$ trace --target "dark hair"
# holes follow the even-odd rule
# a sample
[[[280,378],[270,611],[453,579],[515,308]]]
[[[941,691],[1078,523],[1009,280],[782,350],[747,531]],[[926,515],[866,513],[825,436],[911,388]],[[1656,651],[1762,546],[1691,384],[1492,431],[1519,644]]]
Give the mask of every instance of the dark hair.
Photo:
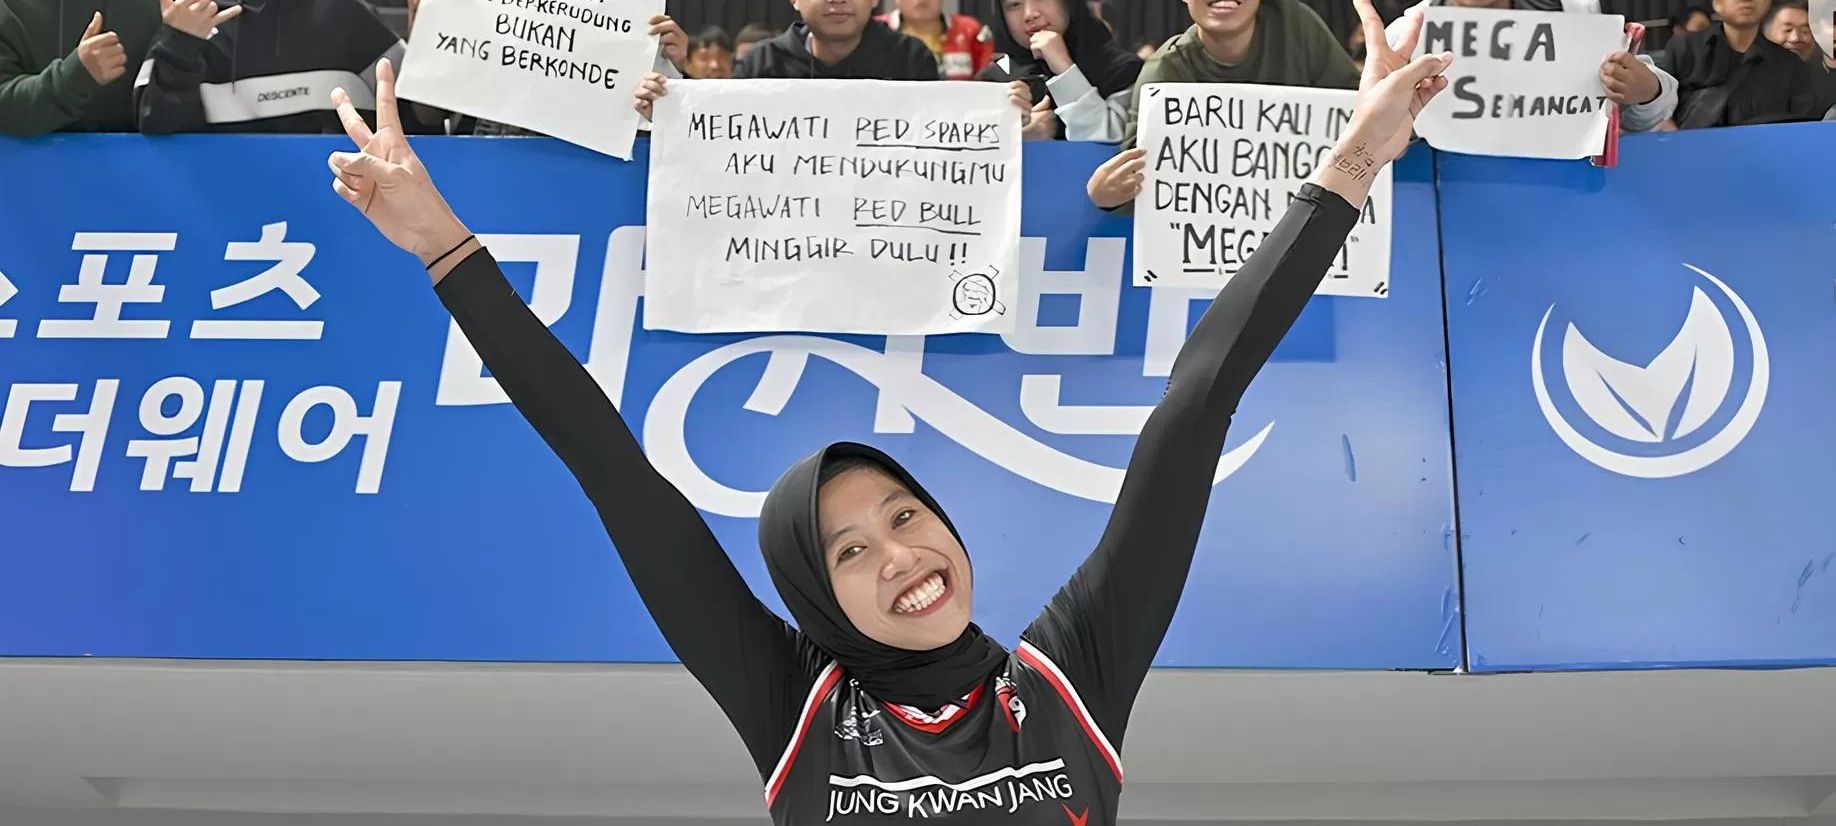
[[[1712,13],[1706,8],[1696,5],[1689,5],[1681,8],[1671,18],[1672,25],[1680,29],[1686,25],[1693,16],[1699,13],[1712,20]]]
[[[691,54],[706,48],[718,48],[730,52],[735,51],[735,47],[732,39],[724,29],[718,26],[709,26],[701,30],[690,39],[687,50]]]
[[[1807,0],[1774,0],[1773,4],[1762,22],[1762,26],[1769,27],[1782,9],[1795,9],[1809,13],[1809,8]]]
[[[884,466],[872,459],[857,455],[843,454],[826,459],[819,468],[818,485],[819,490],[838,477],[850,471],[861,469],[869,469],[878,471],[889,476],[894,476]]]
[[[740,30],[736,40],[738,44],[756,43],[769,40],[776,36],[777,32],[764,24],[756,23],[749,23]]]
[[[1092,14],[1086,0],[1059,0],[1066,14],[1066,31],[1061,35],[1073,62],[1104,98],[1134,86],[1145,63],[1134,51],[1124,50],[1117,44],[1112,29]],[[1007,26],[1004,0],[981,0],[983,13],[988,19],[987,29],[992,31],[997,53],[1006,55],[1014,65],[1036,74],[1044,73],[1044,63],[1034,57],[1029,44],[1022,44]],[[1047,77],[1037,77],[1042,84]],[[1013,79],[1032,80],[1025,76]]]

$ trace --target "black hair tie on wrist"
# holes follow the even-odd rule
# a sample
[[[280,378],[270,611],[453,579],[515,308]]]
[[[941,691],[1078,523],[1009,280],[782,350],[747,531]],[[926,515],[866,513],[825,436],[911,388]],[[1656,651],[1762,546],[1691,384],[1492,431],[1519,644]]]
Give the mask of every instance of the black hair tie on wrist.
[[[428,264],[426,268],[431,269],[447,258],[457,252],[469,243],[476,239],[476,235],[468,235],[468,237],[460,242],[460,243]]]

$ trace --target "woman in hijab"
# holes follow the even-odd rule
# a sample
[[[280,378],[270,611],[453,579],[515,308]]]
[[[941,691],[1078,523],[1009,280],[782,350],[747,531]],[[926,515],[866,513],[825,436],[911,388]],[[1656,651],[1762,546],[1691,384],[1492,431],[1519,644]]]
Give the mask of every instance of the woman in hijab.
[[[859,443],[832,444],[789,469],[767,494],[759,522],[759,542],[774,584],[798,626],[781,620],[754,596],[693,505],[656,470],[596,382],[515,293],[494,261],[448,207],[402,133],[389,63],[378,66],[378,127],[373,133],[343,94],[333,93],[346,129],[362,151],[332,155],[333,188],[393,242],[422,260],[442,301],[518,409],[566,464],[595,507],[634,584],[675,654],[720,705],[741,736],[763,780],[766,806],[775,824],[868,824],[890,815],[960,824],[1115,824],[1123,774],[1119,751],[1131,709],[1182,594],[1231,416],[1243,392],[1310,298],[1356,221],[1376,173],[1406,149],[1416,112],[1443,87],[1451,54],[1408,60],[1415,32],[1390,51],[1369,0],[1357,0],[1374,45],[1352,121],[1328,163],[1293,199],[1284,218],[1208,309],[1176,361],[1165,397],[1143,428],[1109,525],[1090,556],[1009,651],[970,622],[974,575],[962,539],[938,501],[888,455]]]
[[[1091,13],[1089,5],[1081,0],[983,0],[984,17],[992,22],[998,58],[982,75],[989,80],[1024,80],[1034,86],[1034,98],[1044,104],[1048,92],[1062,127],[1055,137],[1078,141],[1120,142],[1125,136],[1130,93],[1145,61],[1116,43],[1110,29]]]

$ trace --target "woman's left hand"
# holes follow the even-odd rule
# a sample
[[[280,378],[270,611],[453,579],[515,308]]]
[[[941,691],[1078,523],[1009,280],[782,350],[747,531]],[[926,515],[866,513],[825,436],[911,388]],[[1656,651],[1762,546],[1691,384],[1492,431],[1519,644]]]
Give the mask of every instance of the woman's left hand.
[[[1320,183],[1361,206],[1378,171],[1407,150],[1416,116],[1448,84],[1443,74],[1454,58],[1450,52],[1409,59],[1418,42],[1423,22],[1421,13],[1409,14],[1398,43],[1393,49],[1385,38],[1384,25],[1371,0],[1354,0],[1365,35],[1368,52],[1351,122],[1333,152],[1331,163],[1323,168]]]
[[[1054,75],[1062,74],[1069,70],[1073,63],[1066,44],[1062,36],[1056,32],[1045,30],[1032,35],[1029,46],[1035,57],[1045,61]]]

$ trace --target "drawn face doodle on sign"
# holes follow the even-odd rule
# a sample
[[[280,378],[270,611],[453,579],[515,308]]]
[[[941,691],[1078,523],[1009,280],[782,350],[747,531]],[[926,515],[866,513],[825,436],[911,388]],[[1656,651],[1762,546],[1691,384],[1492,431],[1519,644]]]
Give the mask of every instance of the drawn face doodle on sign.
[[[975,273],[969,274],[953,273],[951,277],[954,281],[953,302],[955,312],[961,316],[972,317],[987,315],[991,312],[1001,315],[1005,314],[1006,308],[998,299],[994,277],[999,275],[998,269],[991,268],[993,274]]]

